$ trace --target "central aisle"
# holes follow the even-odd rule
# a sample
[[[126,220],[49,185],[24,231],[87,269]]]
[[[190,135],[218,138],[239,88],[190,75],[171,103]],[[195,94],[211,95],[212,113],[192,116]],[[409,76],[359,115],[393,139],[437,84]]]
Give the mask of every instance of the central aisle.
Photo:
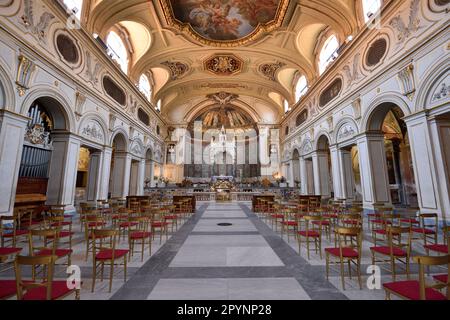
[[[311,266],[252,212],[248,204],[234,203],[213,203],[201,205],[194,216],[176,233],[159,250],[111,299],[192,300],[254,300],[263,299],[267,300],[334,299],[347,299],[344,295],[326,280],[321,266]],[[224,227],[218,224],[229,224]]]

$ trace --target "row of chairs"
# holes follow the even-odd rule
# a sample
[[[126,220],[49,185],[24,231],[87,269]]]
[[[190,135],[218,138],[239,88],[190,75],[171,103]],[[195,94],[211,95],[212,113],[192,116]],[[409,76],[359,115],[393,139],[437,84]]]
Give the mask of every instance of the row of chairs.
[[[40,299],[50,298],[54,299],[64,297],[73,292],[79,299],[79,290],[66,290],[60,286],[62,282],[54,281],[53,276],[54,267],[60,262],[64,265],[70,265],[72,252],[72,235],[77,234],[84,236],[86,247],[86,260],[92,253],[93,273],[92,285],[91,289],[93,293],[98,279],[104,280],[104,268],[109,266],[109,292],[111,292],[114,269],[123,266],[124,282],[127,276],[127,264],[135,253],[140,252],[143,261],[145,247],[150,255],[155,234],[160,233],[160,243],[164,234],[168,238],[168,230],[175,231],[178,227],[179,221],[190,217],[193,211],[184,200],[179,203],[171,204],[168,198],[163,202],[140,203],[138,208],[131,208],[132,202],[126,208],[124,203],[104,203],[84,204],[80,206],[80,234],[72,231],[72,219],[64,215],[64,211],[59,211],[54,208],[46,212],[42,220],[32,228],[18,229],[16,217],[1,217],[2,248],[0,248],[0,261],[4,266],[11,256],[15,256],[16,280],[0,280],[0,299],[16,294],[19,299],[27,299],[35,287],[27,285],[31,283],[40,283],[40,292],[46,294],[33,296]],[[19,268],[21,265],[32,266],[31,280],[21,281]],[[19,241],[24,241],[28,236],[29,250],[28,256],[19,256],[24,249],[16,245]],[[121,239],[127,239],[128,245],[125,249],[119,246]],[[18,292],[19,282],[22,287],[23,292]],[[39,275],[43,276],[38,280]]]
[[[345,266],[348,266],[348,275],[352,278],[352,267],[356,269],[356,274],[361,289],[361,265],[363,233],[363,211],[362,204],[347,208],[341,203],[330,203],[326,206],[307,203],[296,200],[283,204],[267,201],[260,203],[258,214],[270,224],[276,232],[280,229],[281,235],[285,234],[289,235],[293,233],[298,241],[300,255],[304,243],[306,247],[308,260],[310,257],[310,251],[314,251],[322,260],[322,238],[324,234],[331,243],[334,235],[334,247],[325,248],[324,252],[326,256],[326,275],[328,280],[331,265],[339,265],[342,286],[345,291]],[[448,266],[448,261],[444,258],[450,254],[449,227],[443,227],[443,244],[438,243],[438,219],[436,214],[422,214],[415,218],[395,214],[388,208],[380,209],[369,217],[369,228],[374,244],[370,248],[373,265],[390,266],[387,270],[392,274],[392,282],[385,284],[388,299],[397,290],[397,294],[402,297],[401,291],[406,287],[414,287],[418,298],[425,297],[422,292],[425,287],[428,298],[446,298],[436,289],[448,287],[448,276],[445,274],[434,276],[435,283],[430,287],[423,281],[410,281],[410,261],[412,257],[412,240],[421,240],[428,257],[413,257],[414,261],[422,266],[443,265]],[[408,281],[397,281],[397,271],[398,265],[403,265]],[[444,254],[444,257],[429,257],[430,253],[437,254]],[[419,279],[423,278],[420,266]]]

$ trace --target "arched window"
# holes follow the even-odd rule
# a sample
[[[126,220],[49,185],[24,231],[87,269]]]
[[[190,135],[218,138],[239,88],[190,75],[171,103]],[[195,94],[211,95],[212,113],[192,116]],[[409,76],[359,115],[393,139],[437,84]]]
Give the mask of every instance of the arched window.
[[[68,10],[72,11],[79,21],[80,19],[81,21],[81,14],[82,10],[83,0],[63,0],[63,2],[67,8]]]
[[[162,101],[160,100],[162,99],[158,100],[156,108],[158,111],[161,111]]]
[[[286,100],[284,100],[284,112],[287,113],[290,109],[289,102]]]
[[[301,76],[298,80],[296,85],[295,92],[295,98],[297,103],[303,95],[306,94],[306,93],[308,89],[307,84],[307,80],[305,76]]]
[[[335,35],[331,35],[325,42],[320,53],[319,58],[319,73],[321,74],[325,71],[327,67],[337,56],[337,51],[339,47],[339,43],[337,38]]]
[[[145,74],[142,74],[139,80],[139,89],[146,97],[149,101],[151,100],[152,90],[150,82],[148,78]]]
[[[117,61],[121,68],[126,75],[128,71],[128,55],[126,47],[119,35],[116,32],[112,31],[108,34],[106,42],[108,46],[108,53],[112,58],[113,60]]]
[[[381,6],[381,0],[362,0],[363,15],[364,15],[365,22],[367,22],[380,10]]]

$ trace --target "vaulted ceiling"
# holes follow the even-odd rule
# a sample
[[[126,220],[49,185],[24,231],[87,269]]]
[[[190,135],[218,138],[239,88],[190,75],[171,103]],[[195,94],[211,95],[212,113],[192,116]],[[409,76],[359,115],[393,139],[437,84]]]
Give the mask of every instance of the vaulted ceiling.
[[[104,40],[109,31],[114,28],[122,30],[131,48],[130,77],[136,83],[142,73],[152,72],[154,84],[154,101],[162,99],[162,114],[170,124],[187,124],[196,111],[215,103],[209,96],[219,93],[228,93],[238,97],[238,103],[262,123],[275,124],[283,117],[283,99],[294,104],[294,79],[298,73],[305,75],[311,85],[318,77],[316,58],[319,47],[330,33],[336,34],[342,44],[349,35],[355,35],[361,23],[353,0],[162,0],[89,0],[83,19],[88,31],[99,34]],[[248,17],[250,13],[235,10],[242,5],[252,6],[253,13],[260,14],[244,21],[239,28],[224,29],[220,27],[220,11],[216,18],[214,28],[210,26],[212,20],[205,21],[201,10],[230,10],[234,17]],[[184,24],[179,19],[191,19],[191,26]],[[277,11],[273,11],[273,3],[277,4]],[[255,28],[255,21],[260,23],[260,28]],[[227,22],[239,24],[236,19]],[[220,2],[222,6],[214,6]],[[249,25],[255,29],[249,30]]]

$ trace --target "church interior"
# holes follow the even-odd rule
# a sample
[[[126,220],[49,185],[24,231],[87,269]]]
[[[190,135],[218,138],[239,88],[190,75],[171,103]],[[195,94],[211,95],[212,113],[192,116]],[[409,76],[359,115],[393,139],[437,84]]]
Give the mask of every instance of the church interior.
[[[450,53],[450,0],[0,0],[0,300],[450,300]]]

